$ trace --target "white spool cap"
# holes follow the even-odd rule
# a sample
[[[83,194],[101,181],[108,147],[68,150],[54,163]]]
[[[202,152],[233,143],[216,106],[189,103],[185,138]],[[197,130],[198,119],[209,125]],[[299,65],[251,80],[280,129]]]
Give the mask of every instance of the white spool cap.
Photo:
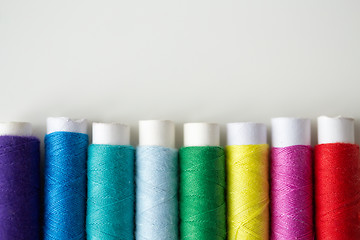
[[[3,122],[1,123],[0,124],[0,136],[9,136],[7,135],[16,136],[31,136],[32,134],[32,126],[30,123],[26,122]]]
[[[92,132],[93,136],[92,138],[93,144],[98,144],[119,145],[129,145],[130,143],[130,128],[128,125],[117,123],[93,123],[92,126]]]
[[[87,123],[86,119],[77,119],[77,120],[64,117],[51,117],[47,118],[47,134],[48,134],[61,131],[62,132],[67,132],[82,133],[87,134]]]
[[[354,145],[355,141],[354,119],[350,118],[340,117],[342,116],[332,118],[330,117],[322,116],[318,118],[318,144],[335,143],[350,143]]]
[[[238,122],[234,123],[228,123],[227,126],[227,145],[247,145],[266,144],[267,142],[267,132],[266,127],[265,125],[260,123],[246,122]]]
[[[171,148],[175,148],[175,125],[172,121],[168,120],[143,120],[139,122],[139,146],[159,146]]]
[[[272,118],[271,122],[272,124],[272,143],[273,147],[285,147],[297,145],[311,145],[311,123],[310,119],[298,118],[291,118],[281,117],[279,118]]]
[[[219,146],[220,144],[220,129],[218,124],[212,123],[188,123],[184,124],[184,145],[185,147],[192,146]]]

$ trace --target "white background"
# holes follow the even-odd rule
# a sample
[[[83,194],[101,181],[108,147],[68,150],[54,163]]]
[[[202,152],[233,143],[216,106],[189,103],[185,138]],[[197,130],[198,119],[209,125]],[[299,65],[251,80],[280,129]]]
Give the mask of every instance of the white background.
[[[33,123],[36,135],[43,139],[45,131],[45,119],[49,116],[67,116],[75,118],[87,118],[91,121],[117,121],[132,125],[132,143],[137,145],[137,121],[141,119],[170,119],[177,122],[177,146],[182,144],[182,123],[193,121],[217,122],[222,124],[222,144],[225,138],[224,123],[236,121],[254,121],[269,124],[271,117],[288,116],[315,118],[322,114],[351,116],[360,120],[360,1],[356,0],[281,0],[245,0],[144,0],[140,1],[126,0],[60,0],[0,0],[0,121],[29,121]]]

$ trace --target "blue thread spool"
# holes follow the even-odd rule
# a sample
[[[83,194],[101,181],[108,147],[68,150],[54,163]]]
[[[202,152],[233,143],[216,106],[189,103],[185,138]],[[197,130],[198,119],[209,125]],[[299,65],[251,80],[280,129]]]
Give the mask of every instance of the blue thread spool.
[[[86,168],[88,141],[87,128],[86,120],[73,120],[66,118],[48,118],[47,123],[47,134],[45,137],[45,160],[44,207],[44,240],[51,240],[57,239],[66,240],[80,240],[85,239],[85,222],[86,200]]]

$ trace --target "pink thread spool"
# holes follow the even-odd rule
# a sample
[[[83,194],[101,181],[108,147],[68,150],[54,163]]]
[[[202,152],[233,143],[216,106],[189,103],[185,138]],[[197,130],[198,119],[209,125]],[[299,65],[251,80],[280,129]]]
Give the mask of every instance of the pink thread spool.
[[[309,119],[291,118],[274,118],[272,121],[272,133],[271,170],[271,239],[278,240],[284,240],[297,239],[310,240],[314,239],[313,208],[312,148],[311,145],[311,123]]]

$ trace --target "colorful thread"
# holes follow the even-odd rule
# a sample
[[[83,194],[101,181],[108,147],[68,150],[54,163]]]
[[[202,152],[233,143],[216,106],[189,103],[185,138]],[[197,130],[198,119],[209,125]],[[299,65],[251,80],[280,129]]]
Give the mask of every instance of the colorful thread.
[[[134,239],[134,202],[135,198],[134,173],[134,164],[135,154],[133,146],[121,146],[93,144],[89,146],[88,159],[88,188],[87,211],[86,228],[88,240],[95,239],[108,240],[115,239],[130,240]]]
[[[136,169],[136,239],[174,240],[178,239],[178,150],[159,146],[140,146],[137,148]]]
[[[39,239],[40,222],[39,221],[40,200],[39,191],[40,180],[39,167],[40,158],[39,153],[39,147],[40,143],[38,139],[34,137],[8,136],[0,136],[0,187],[1,191],[0,198],[0,239],[32,240]]]
[[[226,239],[226,214],[225,191],[226,184],[225,181],[225,153],[223,147],[207,146],[201,146],[197,147],[184,147],[180,149],[180,215],[180,239],[202,240],[215,239],[221,240]]]
[[[44,240],[80,240],[85,239],[85,222],[86,200],[86,166],[88,142],[88,135],[80,133],[66,132],[54,132],[45,136],[45,162],[44,209]]]
[[[272,148],[271,157],[271,208],[271,239],[278,240],[298,239],[309,240],[314,240],[313,199],[313,175],[312,146],[297,145],[285,147]]]
[[[347,240],[351,240],[360,239],[360,169],[359,146],[354,144],[340,143],[329,143],[315,146],[315,211],[316,237],[320,240],[336,239]]]
[[[245,239],[264,240],[269,239],[269,183],[268,156],[269,148],[267,144],[260,144],[256,145],[232,145],[226,147],[227,179],[227,192],[228,232],[228,239],[235,239],[240,240]]]

